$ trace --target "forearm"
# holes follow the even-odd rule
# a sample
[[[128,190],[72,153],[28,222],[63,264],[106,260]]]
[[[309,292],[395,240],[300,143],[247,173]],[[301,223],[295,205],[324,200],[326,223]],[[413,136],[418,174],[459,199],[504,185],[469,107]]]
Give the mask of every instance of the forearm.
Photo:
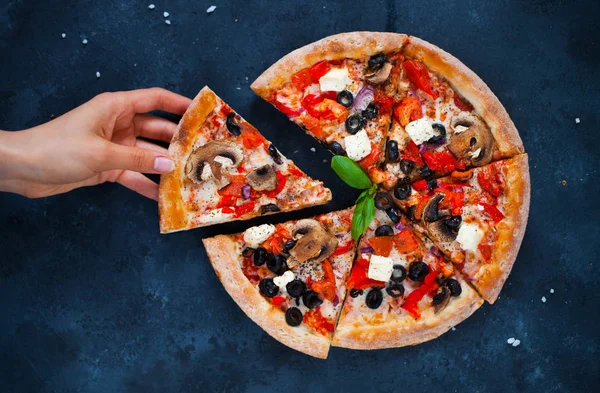
[[[14,132],[0,131],[0,192],[11,192],[26,195],[26,185],[28,178],[27,173],[30,167],[30,163],[27,159],[26,149],[28,149],[26,145],[27,131],[18,131]]]

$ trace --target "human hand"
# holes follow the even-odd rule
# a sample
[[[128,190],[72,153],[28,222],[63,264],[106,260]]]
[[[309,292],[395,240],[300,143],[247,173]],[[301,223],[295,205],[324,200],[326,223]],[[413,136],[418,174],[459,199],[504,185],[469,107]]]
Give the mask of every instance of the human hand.
[[[152,199],[158,200],[158,185],[141,173],[168,173],[175,168],[165,148],[138,138],[142,137],[166,142],[170,142],[177,126],[171,121],[144,113],[155,110],[161,110],[182,115],[191,103],[190,99],[160,88],[147,89],[101,94],[69,112],[49,122],[27,130],[15,132],[0,131],[0,191],[14,192],[32,198],[42,197],[66,192],[79,187],[94,185],[106,182],[117,182],[132,190]]]

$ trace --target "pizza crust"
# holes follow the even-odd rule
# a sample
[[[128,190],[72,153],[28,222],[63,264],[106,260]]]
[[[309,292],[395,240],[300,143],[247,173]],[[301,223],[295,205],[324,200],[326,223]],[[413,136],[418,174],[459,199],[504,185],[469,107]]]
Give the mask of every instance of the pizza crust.
[[[336,328],[332,342],[333,346],[353,349],[368,350],[399,347],[419,344],[436,338],[472,315],[483,303],[483,299],[462,279],[463,293],[457,298],[452,298],[448,306],[438,314],[434,313],[433,307],[428,308],[418,320],[406,315],[398,319],[391,319],[381,324],[373,325],[366,325],[359,321],[353,320],[344,311]],[[390,311],[390,318],[393,318],[393,311]]]
[[[243,311],[256,323],[271,336],[283,344],[308,355],[323,359],[327,357],[330,345],[330,338],[312,333],[303,325],[296,327],[289,326],[285,321],[284,312],[274,307],[261,296],[257,288],[246,278],[241,270],[237,255],[236,242],[226,235],[220,235],[215,237],[202,240],[212,265],[219,279],[229,294]]]
[[[365,58],[383,52],[400,51],[408,37],[403,34],[361,31],[357,32],[343,33],[327,37],[290,52],[266,70],[250,86],[258,95],[266,99],[290,79],[293,74],[322,60],[337,60],[347,58]]]
[[[422,62],[433,72],[440,74],[452,85],[453,89],[466,98],[473,106],[477,114],[481,116],[487,123],[496,141],[501,158],[509,158],[524,152],[523,144],[516,128],[502,104],[482,79],[455,57],[436,46],[416,37],[410,36],[406,45],[403,50],[405,54]]]
[[[181,193],[181,181],[184,177],[185,165],[186,160],[191,151],[197,130],[204,122],[206,118],[213,110],[217,106],[218,98],[211,89],[205,86],[193,100],[178,125],[168,150],[169,155],[175,163],[176,167],[172,172],[161,175],[159,187],[159,220],[161,233],[169,233],[187,228],[187,216]]]
[[[476,288],[483,298],[491,304],[495,302],[508,276],[517,257],[524,235],[528,219],[530,202],[530,180],[527,154],[522,154],[506,161],[502,170],[505,176],[507,188],[505,188],[505,218],[497,225],[498,236],[494,246],[490,264],[485,266],[482,274],[478,275],[474,284]]]

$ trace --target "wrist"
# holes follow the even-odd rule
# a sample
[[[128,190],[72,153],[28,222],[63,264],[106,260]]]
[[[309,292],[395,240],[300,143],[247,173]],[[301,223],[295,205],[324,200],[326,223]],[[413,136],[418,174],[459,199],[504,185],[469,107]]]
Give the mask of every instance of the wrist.
[[[0,191],[17,193],[23,195],[27,194],[26,186],[28,177],[27,175],[30,166],[26,156],[27,148],[25,145],[27,131],[16,131],[12,132],[6,131],[0,131]]]

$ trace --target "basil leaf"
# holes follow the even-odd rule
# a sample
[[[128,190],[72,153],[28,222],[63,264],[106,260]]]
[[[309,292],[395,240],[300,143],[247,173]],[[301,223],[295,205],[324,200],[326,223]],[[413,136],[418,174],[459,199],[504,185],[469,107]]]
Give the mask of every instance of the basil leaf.
[[[333,157],[331,163],[331,167],[344,182],[351,187],[358,189],[369,189],[372,185],[371,181],[359,165],[347,157],[338,155]]]
[[[359,201],[355,208],[352,221],[352,226],[351,230],[352,238],[357,241],[365,230],[370,224],[374,218],[375,214],[375,210],[374,199],[372,196],[367,196]]]
[[[356,204],[358,204],[364,199],[367,197],[371,196],[370,191],[368,190],[363,190],[360,194],[356,201]]]

